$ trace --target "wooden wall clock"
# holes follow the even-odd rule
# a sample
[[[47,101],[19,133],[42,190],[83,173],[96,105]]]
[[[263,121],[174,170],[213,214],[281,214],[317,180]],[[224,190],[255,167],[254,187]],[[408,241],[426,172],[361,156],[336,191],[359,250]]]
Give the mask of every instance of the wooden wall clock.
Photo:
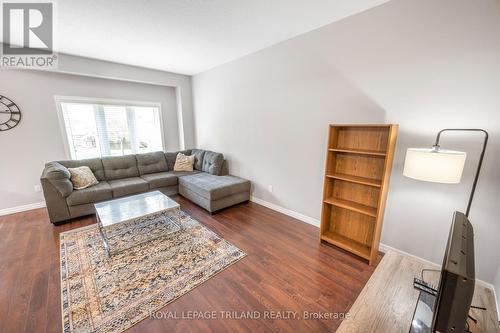
[[[21,120],[21,112],[19,108],[13,101],[9,99],[4,96],[0,95],[0,131],[6,131],[18,125]]]

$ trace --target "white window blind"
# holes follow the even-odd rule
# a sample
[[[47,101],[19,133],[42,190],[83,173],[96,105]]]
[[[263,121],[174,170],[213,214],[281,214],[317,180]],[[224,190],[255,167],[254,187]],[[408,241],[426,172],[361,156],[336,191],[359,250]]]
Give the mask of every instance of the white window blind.
[[[151,106],[120,104],[109,104],[85,102],[59,101],[64,123],[68,146],[72,159],[81,159],[108,156],[116,156],[157,151],[163,150],[162,131],[159,106]]]

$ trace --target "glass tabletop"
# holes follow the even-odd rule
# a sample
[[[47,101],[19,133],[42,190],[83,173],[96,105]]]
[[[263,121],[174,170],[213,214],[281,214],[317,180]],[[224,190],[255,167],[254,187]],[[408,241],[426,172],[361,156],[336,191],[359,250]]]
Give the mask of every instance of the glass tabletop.
[[[95,208],[103,227],[110,226],[119,223],[142,217],[162,211],[165,211],[180,208],[179,204],[159,191],[155,191],[127,197],[120,198],[95,204]]]

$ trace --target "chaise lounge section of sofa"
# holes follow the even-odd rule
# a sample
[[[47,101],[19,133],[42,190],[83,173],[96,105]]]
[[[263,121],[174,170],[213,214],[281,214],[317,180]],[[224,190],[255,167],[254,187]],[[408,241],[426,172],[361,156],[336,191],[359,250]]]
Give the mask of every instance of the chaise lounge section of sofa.
[[[198,149],[179,151],[188,155],[195,155],[194,171],[190,172],[183,172],[173,171],[176,157],[179,152],[157,152],[142,154],[79,160],[55,161],[46,164],[41,176],[41,182],[50,220],[53,224],[60,224],[72,218],[94,214],[94,203],[105,201],[120,197],[156,190],[160,191],[167,195],[173,195],[178,193],[210,212],[214,212],[233,205],[250,200],[250,181],[228,174],[225,160],[222,154]],[[88,166],[97,178],[98,184],[82,190],[75,190],[71,181],[69,169],[80,166]]]

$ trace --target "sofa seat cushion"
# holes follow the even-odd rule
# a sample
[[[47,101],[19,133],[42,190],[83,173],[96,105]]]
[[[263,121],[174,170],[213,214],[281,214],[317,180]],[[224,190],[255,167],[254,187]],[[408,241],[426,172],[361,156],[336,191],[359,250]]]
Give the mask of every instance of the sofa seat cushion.
[[[129,178],[119,179],[108,181],[110,185],[113,195],[113,197],[119,197],[128,195],[138,193],[144,192],[149,190],[149,186],[147,182],[143,179],[139,177],[131,177]]]
[[[217,200],[229,196],[243,192],[247,192],[250,191],[250,182],[241,178],[229,175],[225,176],[217,176],[202,172],[193,175],[185,176],[179,178],[179,185],[209,200]]]
[[[170,173],[178,177],[189,176],[195,174],[201,173],[200,171],[194,170],[192,171],[171,171]]]
[[[178,184],[178,178],[174,173],[170,172],[158,172],[160,173],[155,173],[143,175],[140,177],[142,178],[149,183],[149,187],[152,189],[153,188],[158,188],[170,186],[174,186]]]
[[[74,190],[66,199],[69,206],[73,206],[98,202],[100,201],[112,199],[112,191],[110,185],[107,181],[102,181],[97,184],[86,188],[81,190]]]

